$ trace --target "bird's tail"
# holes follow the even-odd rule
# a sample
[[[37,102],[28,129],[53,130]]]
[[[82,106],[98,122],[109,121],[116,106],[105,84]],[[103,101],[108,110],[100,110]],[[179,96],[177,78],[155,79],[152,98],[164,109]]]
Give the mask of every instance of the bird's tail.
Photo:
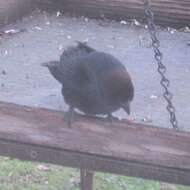
[[[128,101],[127,103],[123,105],[123,108],[128,115],[130,115],[130,103]]]

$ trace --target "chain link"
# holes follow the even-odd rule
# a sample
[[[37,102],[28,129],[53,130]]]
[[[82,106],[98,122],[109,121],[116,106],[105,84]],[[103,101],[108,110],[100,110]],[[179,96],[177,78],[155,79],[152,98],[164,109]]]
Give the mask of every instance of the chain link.
[[[144,1],[144,5],[145,13],[148,25],[148,29],[152,40],[152,44],[154,52],[154,56],[158,66],[157,70],[161,77],[160,83],[161,85],[164,89],[163,97],[164,97],[167,103],[167,107],[166,107],[170,115],[170,121],[174,129],[179,130],[178,123],[176,118],[175,109],[172,102],[172,95],[168,89],[170,85],[170,81],[166,78],[165,73],[166,75],[166,69],[165,64],[164,66],[162,62],[163,58],[163,55],[159,48],[160,48],[160,43],[157,37],[156,31],[156,27],[154,23],[154,15],[151,9],[150,2],[149,0],[142,0]]]

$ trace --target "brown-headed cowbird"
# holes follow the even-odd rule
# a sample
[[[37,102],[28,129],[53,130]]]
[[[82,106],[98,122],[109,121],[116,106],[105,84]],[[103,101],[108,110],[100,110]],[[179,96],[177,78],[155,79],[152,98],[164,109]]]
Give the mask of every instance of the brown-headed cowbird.
[[[130,77],[127,71],[122,63],[117,59],[110,54],[98,51],[85,44],[81,42],[78,42],[77,46],[66,49],[61,56],[59,61],[52,61],[42,64],[43,66],[47,66],[52,75],[62,84],[62,94],[66,103],[70,106],[69,117],[69,126],[74,108],[76,108],[83,112],[87,114],[94,115],[100,114],[105,115],[112,117],[111,113],[121,108],[123,108],[130,115],[130,102],[132,101],[134,94],[134,88]]]

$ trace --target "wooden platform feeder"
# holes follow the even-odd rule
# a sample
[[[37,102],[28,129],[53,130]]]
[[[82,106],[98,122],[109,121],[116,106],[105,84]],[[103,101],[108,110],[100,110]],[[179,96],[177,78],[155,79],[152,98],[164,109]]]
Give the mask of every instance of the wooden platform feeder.
[[[66,166],[87,169],[89,173],[82,175],[83,190],[92,189],[92,178],[93,174],[89,171],[98,171],[111,173],[157,180],[167,182],[186,185],[190,185],[190,133],[179,132],[169,129],[163,129],[125,121],[117,122],[112,126],[104,120],[91,117],[76,116],[72,128],[66,127],[63,117],[63,112],[61,112],[45,109],[28,107],[7,103],[0,102],[0,155],[26,160],[45,162]],[[84,178],[85,175],[88,179]]]
[[[104,17],[112,19],[121,20],[127,20],[136,19],[142,21],[146,20],[145,19],[144,15],[143,0],[8,0],[4,1],[0,1],[0,26],[8,22],[13,21],[21,17],[27,13],[30,13],[34,8],[39,7],[45,9],[53,10],[53,9],[65,12],[65,11],[87,16],[91,17],[100,18]],[[170,26],[181,27],[190,26],[190,0],[169,0],[165,1],[161,0],[151,0],[152,8],[155,14],[155,20],[158,24]]]
[[[39,108],[35,108],[0,102],[0,155],[26,160],[44,162],[71,167],[81,168],[81,190],[91,190],[93,181],[93,171],[98,171],[144,178],[185,185],[190,185],[190,133],[180,132],[172,130],[132,123],[128,121],[121,121],[115,122],[111,127],[109,122],[93,117],[85,117],[77,114],[71,128],[67,128],[64,121],[62,112]],[[107,17],[117,19],[128,19],[132,18],[143,19],[144,15],[143,10],[143,4],[141,0],[108,0],[103,1],[99,0],[52,0],[55,8],[58,7],[62,10],[67,10],[71,12],[77,12],[95,17],[102,17],[103,14]],[[152,0],[152,4],[156,17],[156,21],[163,24],[170,23],[179,26],[189,25],[190,21],[190,1],[184,0],[170,0],[166,1]],[[0,24],[5,23],[6,20],[14,20],[21,7],[25,10],[24,2],[30,3],[33,1],[14,0],[0,1]],[[40,0],[36,1],[45,7],[47,1]],[[17,1],[22,2],[19,6],[15,6]],[[12,2],[12,8],[9,7]],[[53,6],[51,3],[47,5]]]
[[[140,21],[145,21],[144,13],[143,0],[49,0],[54,3],[48,5],[55,8],[58,10],[71,12],[91,17],[100,18],[104,17],[117,20],[127,20],[136,19]],[[151,5],[155,15],[155,20],[157,24],[178,27],[190,26],[190,0],[169,0],[165,1],[161,0],[151,0]],[[45,1],[40,1],[46,5]]]

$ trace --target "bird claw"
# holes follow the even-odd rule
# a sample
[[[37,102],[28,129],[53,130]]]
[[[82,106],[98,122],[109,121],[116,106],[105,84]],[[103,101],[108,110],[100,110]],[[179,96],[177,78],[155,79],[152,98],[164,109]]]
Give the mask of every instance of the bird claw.
[[[71,128],[71,118],[69,118],[69,113],[68,112],[64,114],[64,120],[66,124],[67,127],[70,128]]]
[[[118,118],[116,117],[114,117],[110,112],[107,116],[107,118],[113,127],[114,121],[116,121],[117,120],[118,122]]]
[[[68,128],[71,128],[72,124],[73,117],[74,113],[74,108],[70,107],[68,112],[65,113],[64,118],[65,121]]]

